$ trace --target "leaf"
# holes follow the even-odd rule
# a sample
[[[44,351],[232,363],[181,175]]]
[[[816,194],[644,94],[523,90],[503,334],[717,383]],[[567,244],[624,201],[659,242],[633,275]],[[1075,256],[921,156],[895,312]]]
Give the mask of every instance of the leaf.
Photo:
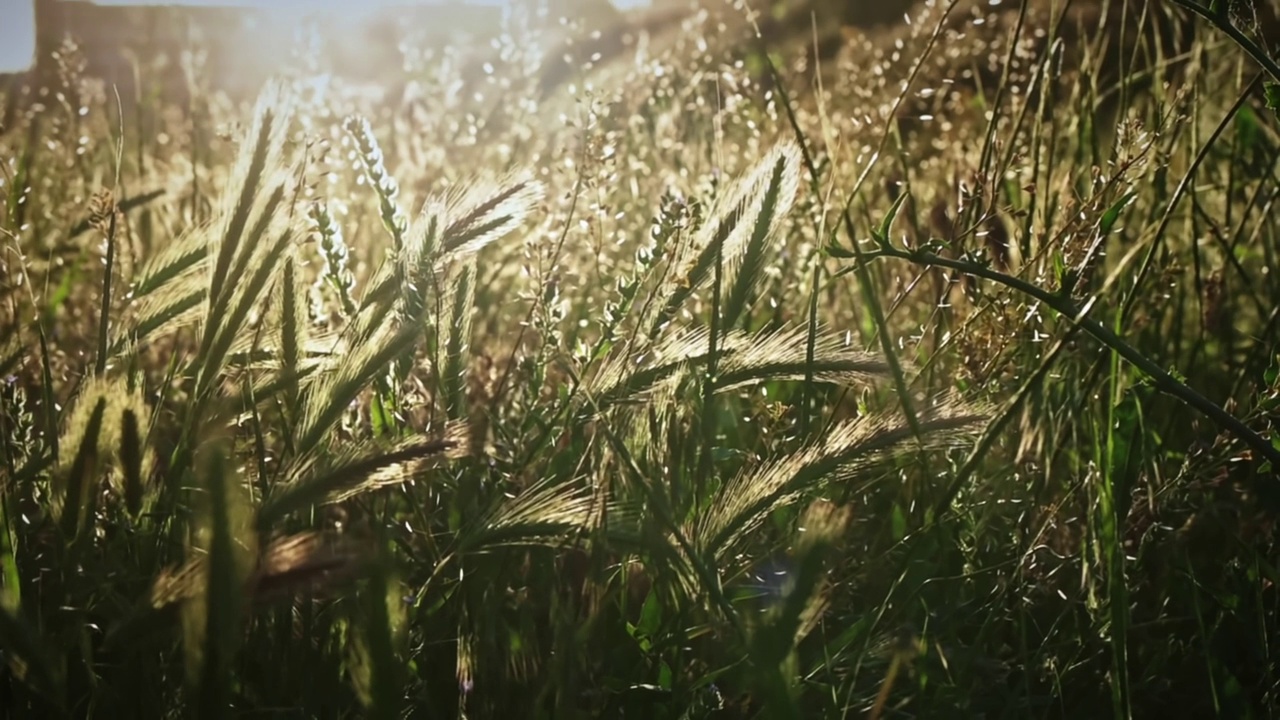
[[[875,234],[875,238],[880,244],[884,245],[889,243],[890,232],[893,224],[899,212],[905,201],[910,194],[909,192],[902,192],[896,199]]]
[[[394,593],[386,559],[380,558],[374,561],[369,583],[365,593],[365,622],[363,628],[370,660],[370,675],[371,705],[369,717],[390,720],[396,718],[401,695],[401,663],[395,651],[393,620],[390,606],[401,607],[398,594]]]
[[[907,519],[900,504],[894,504],[891,516],[892,526],[892,536],[895,541],[900,541],[907,535]]]
[[[235,550],[235,532],[232,526],[231,479],[225,455],[219,449],[209,453],[205,474],[205,486],[210,504],[209,517],[210,545],[209,549],[207,598],[204,604],[205,622],[200,679],[199,680],[201,717],[228,717],[231,700],[232,665],[240,631],[239,621],[243,598]]]
[[[1280,118],[1280,82],[1274,81],[1270,81],[1264,84],[1264,91],[1266,106],[1270,109]]]
[[[842,259],[853,259],[857,257],[856,253],[850,250],[844,248],[835,242],[830,242],[825,248],[826,253],[833,258]]]
[[[1100,236],[1106,236],[1112,231],[1118,219],[1121,212],[1135,199],[1137,195],[1136,191],[1130,191],[1124,195],[1109,207],[1102,216],[1099,225],[1099,232]]]
[[[662,607],[654,588],[650,588],[641,610],[641,615],[636,626],[636,633],[641,637],[647,638],[653,636],[660,626],[662,611]]]
[[[33,624],[23,620],[6,608],[0,607],[0,647],[4,652],[9,667],[14,676],[34,689],[56,706],[62,706],[66,697],[62,678],[47,649],[35,633]]]

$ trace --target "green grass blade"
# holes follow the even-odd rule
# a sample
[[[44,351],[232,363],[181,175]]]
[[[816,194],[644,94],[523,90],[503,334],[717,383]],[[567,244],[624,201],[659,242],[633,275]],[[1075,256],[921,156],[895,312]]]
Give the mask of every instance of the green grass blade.
[[[65,709],[66,690],[62,675],[58,670],[51,653],[41,639],[35,634],[33,624],[24,620],[6,608],[0,607],[0,646],[9,657],[7,663],[16,680],[30,686],[55,708]]]
[[[106,206],[99,211],[109,214],[104,227],[106,248],[100,297],[99,308],[98,338],[95,368],[95,375],[100,377],[105,373],[109,352],[108,341],[113,299],[112,290],[116,259],[116,236],[119,211],[109,193],[105,198],[99,201]]]
[[[216,446],[202,450],[205,454],[202,470],[208,507],[205,531],[208,539],[207,583],[205,587],[202,644],[199,679],[198,713],[201,718],[230,717],[235,657],[242,631],[241,616],[244,605],[243,560],[236,546],[252,545],[252,538],[244,535],[248,531],[237,518],[240,510],[234,496],[240,492],[238,477],[229,465],[225,448]]]

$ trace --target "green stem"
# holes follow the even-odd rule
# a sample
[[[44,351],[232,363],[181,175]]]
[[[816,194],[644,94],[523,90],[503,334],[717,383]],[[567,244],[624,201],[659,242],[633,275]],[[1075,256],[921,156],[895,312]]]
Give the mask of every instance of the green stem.
[[[1035,299],[1069,319],[1104,345],[1117,353],[1151,379],[1156,389],[1177,399],[1197,410],[1234,435],[1271,463],[1272,467],[1280,468],[1280,452],[1271,443],[1221,407],[1163,369],[1107,327],[1085,316],[1080,307],[1069,298],[1051,292],[1020,279],[974,263],[946,258],[925,250],[902,250],[883,243],[876,251],[862,254],[864,258],[891,257],[926,266],[947,268],[998,283]]]
[[[1227,19],[1216,14],[1208,8],[1190,0],[1170,0],[1173,4],[1203,18],[1230,38],[1253,59],[1257,62],[1274,81],[1280,82],[1280,63],[1270,57],[1266,51]]]

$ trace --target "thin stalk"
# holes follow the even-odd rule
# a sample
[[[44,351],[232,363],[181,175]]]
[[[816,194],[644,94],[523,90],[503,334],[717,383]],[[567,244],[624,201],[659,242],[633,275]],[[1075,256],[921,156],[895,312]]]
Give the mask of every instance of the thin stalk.
[[[1067,317],[1104,345],[1113,350],[1148,377],[1156,389],[1179,400],[1197,410],[1246,444],[1275,467],[1280,468],[1280,451],[1243,422],[1166,371],[1108,328],[1084,315],[1078,305],[1070,299],[1053,293],[1020,279],[971,262],[949,259],[925,250],[904,250],[883,243],[876,251],[862,254],[863,258],[889,257],[927,266],[947,268],[997,283],[1036,299],[1060,315]]]

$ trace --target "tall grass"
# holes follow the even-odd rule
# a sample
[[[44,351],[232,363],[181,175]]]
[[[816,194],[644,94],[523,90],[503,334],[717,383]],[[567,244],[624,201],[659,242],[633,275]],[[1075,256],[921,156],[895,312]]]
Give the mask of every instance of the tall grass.
[[[1265,22],[1182,3],[956,3],[913,6],[910,23],[826,33],[829,7],[784,7],[773,20],[721,6],[633,21],[654,31],[606,58],[590,28],[567,23],[545,46],[534,14],[516,12],[476,74],[461,48],[406,48],[402,92],[371,98],[312,55],[245,104],[208,89],[183,108],[142,93],[124,115],[68,42],[44,83],[7,90],[0,221],[0,693],[10,716],[519,717],[1269,717],[1277,712],[1274,430],[1277,391],[1276,166],[1280,158]]]

